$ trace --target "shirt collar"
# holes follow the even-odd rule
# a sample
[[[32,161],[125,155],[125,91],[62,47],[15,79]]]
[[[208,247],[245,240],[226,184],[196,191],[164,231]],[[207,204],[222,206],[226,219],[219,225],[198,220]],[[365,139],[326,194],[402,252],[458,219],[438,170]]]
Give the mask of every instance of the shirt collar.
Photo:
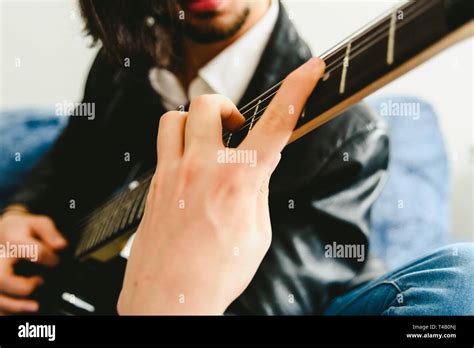
[[[226,48],[199,70],[198,76],[209,85],[214,92],[226,96],[236,103],[240,100],[257,67],[264,49],[274,27],[278,16],[279,2],[274,0],[264,17],[235,42]],[[192,87],[192,83],[190,86],[190,98],[194,97]]]
[[[256,69],[266,45],[270,37],[278,17],[279,7],[279,1],[272,0],[271,5],[264,16],[251,28],[235,42],[222,51],[198,71],[198,76],[191,82],[187,92],[183,89],[175,75],[166,69],[154,68],[150,71],[149,77],[152,86],[162,98],[166,109],[172,109],[185,104],[194,97],[202,94],[215,93],[224,95],[237,104],[242,97]]]

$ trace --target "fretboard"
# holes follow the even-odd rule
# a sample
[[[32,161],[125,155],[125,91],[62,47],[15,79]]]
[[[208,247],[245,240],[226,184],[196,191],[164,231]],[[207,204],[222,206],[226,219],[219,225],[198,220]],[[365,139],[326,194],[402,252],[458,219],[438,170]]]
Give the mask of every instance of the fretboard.
[[[140,180],[132,181],[119,193],[104,205],[97,209],[84,219],[77,232],[81,235],[75,251],[75,256],[80,257],[96,249],[111,240],[135,227],[143,216],[147,194],[152,174],[147,174]]]
[[[410,2],[396,8],[351,36],[321,56],[326,64],[326,73],[311,95],[297,124],[290,142],[294,141],[333,118],[349,107],[377,89],[420,64],[442,50],[463,38],[473,35],[474,0],[419,0]],[[133,230],[138,224],[143,214],[151,174],[144,179],[131,184],[119,194],[103,206],[98,208],[82,222],[78,232],[81,236],[75,254],[79,257],[86,255],[117,237]],[[223,136],[224,145],[235,148],[252,129],[267,107],[280,86],[277,84],[240,109],[246,120],[244,127],[233,133],[225,132]]]

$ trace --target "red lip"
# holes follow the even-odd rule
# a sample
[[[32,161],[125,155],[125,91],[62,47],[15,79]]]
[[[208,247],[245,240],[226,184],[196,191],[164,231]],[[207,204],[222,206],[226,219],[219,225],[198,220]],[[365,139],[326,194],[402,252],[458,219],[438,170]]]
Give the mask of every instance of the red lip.
[[[186,10],[187,9],[192,12],[201,13],[214,12],[220,7],[222,0],[187,0],[185,3]]]

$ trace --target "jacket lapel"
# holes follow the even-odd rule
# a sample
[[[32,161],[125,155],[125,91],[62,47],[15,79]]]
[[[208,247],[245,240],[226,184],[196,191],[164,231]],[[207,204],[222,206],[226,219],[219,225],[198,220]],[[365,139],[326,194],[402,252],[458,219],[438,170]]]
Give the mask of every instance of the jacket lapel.
[[[238,105],[239,108],[243,106],[283,79],[293,70],[302,64],[311,57],[311,52],[308,46],[299,36],[289,18],[284,6],[280,3],[280,9],[276,24],[262,55],[261,59],[244,95]]]

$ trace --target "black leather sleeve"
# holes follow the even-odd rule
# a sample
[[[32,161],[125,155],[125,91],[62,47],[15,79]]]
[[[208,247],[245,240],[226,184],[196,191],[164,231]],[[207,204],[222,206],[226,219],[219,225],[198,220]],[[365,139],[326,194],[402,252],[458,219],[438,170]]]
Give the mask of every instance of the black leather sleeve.
[[[384,127],[365,107],[357,106],[336,119],[317,130],[307,138],[284,152],[281,164],[272,178],[270,203],[272,224],[272,244],[251,284],[229,309],[229,313],[244,314],[296,315],[309,314],[322,314],[329,301],[334,297],[367,280],[383,270],[375,260],[368,261],[368,244],[370,209],[384,183],[388,161],[388,138]],[[357,245],[364,247],[364,259],[327,257],[325,247],[334,243]]]
[[[96,200],[96,190],[91,189],[83,190],[86,185],[94,185],[93,172],[98,160],[98,155],[100,147],[100,116],[113,90],[112,73],[103,54],[99,53],[94,62],[87,79],[83,102],[94,103],[95,109],[95,117],[92,121],[85,117],[75,116],[69,118],[68,124],[51,148],[35,165],[22,181],[21,188],[10,200],[10,204],[24,204],[32,213],[51,215],[57,224],[73,219],[90,208],[90,202]]]

